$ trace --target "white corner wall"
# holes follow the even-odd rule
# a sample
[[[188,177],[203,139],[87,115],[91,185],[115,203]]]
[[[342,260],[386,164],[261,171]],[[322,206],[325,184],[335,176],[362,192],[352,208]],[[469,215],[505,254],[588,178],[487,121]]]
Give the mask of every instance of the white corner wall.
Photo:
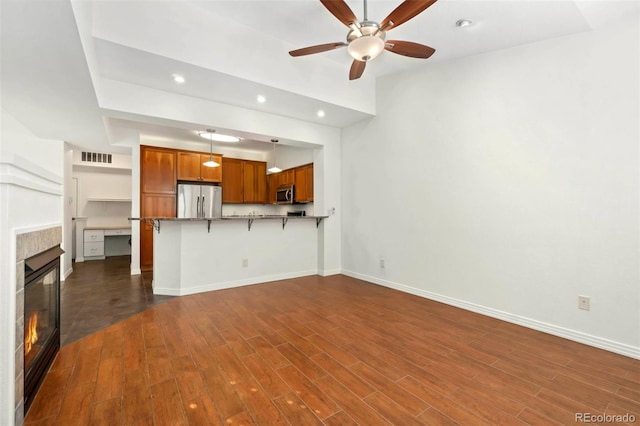
[[[0,138],[2,142],[0,153],[0,302],[0,366],[0,416],[0,424],[13,425],[16,420],[15,404],[15,373],[16,273],[16,254],[15,239],[16,233],[41,228],[63,225],[64,141],[39,139],[12,116],[3,110],[1,115]],[[70,253],[72,248],[63,242],[63,248]],[[21,413],[18,413],[17,422],[21,423]]]
[[[640,359],[639,170],[639,77],[640,41],[637,17],[598,30],[428,66],[424,70],[380,79],[377,90],[377,117],[344,130],[342,136],[342,269],[347,274],[631,356]],[[578,295],[591,296],[591,311],[577,309]],[[385,269],[380,268],[379,258],[385,258]]]

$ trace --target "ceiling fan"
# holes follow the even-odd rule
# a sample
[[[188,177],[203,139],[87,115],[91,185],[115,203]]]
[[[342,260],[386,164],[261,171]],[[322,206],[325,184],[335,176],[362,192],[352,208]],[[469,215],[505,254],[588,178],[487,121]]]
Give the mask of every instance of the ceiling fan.
[[[339,42],[317,45],[290,51],[289,54],[294,57],[318,53],[335,49],[346,46],[349,53],[354,59],[349,74],[349,79],[353,80],[361,77],[365,69],[366,63],[376,57],[384,50],[405,56],[425,59],[430,57],[435,52],[433,48],[417,43],[398,40],[385,40],[386,32],[395,28],[419,14],[437,1],[435,0],[406,0],[395,9],[380,23],[367,20],[367,0],[364,0],[364,19],[360,22],[344,0],[320,0],[323,5],[339,20],[351,29],[347,35],[347,42]]]

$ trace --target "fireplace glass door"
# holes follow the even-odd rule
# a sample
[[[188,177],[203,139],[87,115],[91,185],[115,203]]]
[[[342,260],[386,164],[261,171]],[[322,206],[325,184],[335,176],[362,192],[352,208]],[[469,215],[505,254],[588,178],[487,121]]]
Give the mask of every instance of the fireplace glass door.
[[[25,371],[28,371],[33,363],[39,356],[42,350],[53,336],[58,327],[56,323],[58,300],[58,292],[56,286],[58,279],[58,269],[54,268],[41,274],[34,280],[27,285],[25,289],[25,321],[24,328],[25,332],[24,341],[25,365]]]

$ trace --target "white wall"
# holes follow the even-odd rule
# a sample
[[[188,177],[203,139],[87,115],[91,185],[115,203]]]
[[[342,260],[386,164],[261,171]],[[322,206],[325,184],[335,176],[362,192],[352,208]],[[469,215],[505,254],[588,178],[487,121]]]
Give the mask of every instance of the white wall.
[[[16,271],[15,234],[27,228],[58,226],[63,225],[63,171],[64,145],[63,141],[56,141],[39,139],[7,112],[2,111],[0,139],[2,142],[0,154],[0,284],[0,325],[0,384],[0,424],[14,424],[15,323],[16,319]],[[71,251],[71,247],[62,246],[64,250]]]
[[[81,167],[75,166],[73,170],[73,176],[78,182],[78,217],[87,217],[87,226],[130,226],[130,222],[126,219],[131,216],[131,202],[113,202],[93,201],[89,199],[96,198],[131,199],[132,195],[132,190],[131,186],[132,178],[130,170],[112,169],[93,167]]]
[[[343,268],[345,273],[640,358],[639,199],[639,42],[638,19],[634,18],[600,30],[428,66],[421,71],[380,79],[377,90],[377,117],[342,131]],[[577,310],[577,295],[591,296],[591,311]],[[379,268],[379,258],[385,258],[386,268]]]

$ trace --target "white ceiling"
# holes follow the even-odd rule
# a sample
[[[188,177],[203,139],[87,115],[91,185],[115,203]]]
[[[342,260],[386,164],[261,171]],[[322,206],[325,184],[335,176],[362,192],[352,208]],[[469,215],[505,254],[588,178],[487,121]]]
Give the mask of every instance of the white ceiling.
[[[347,76],[351,61],[345,48],[292,59],[287,51],[321,43],[344,41],[348,30],[316,0],[276,1],[127,1],[9,0],[2,3],[2,107],[44,139],[62,139],[81,146],[121,152],[135,140],[189,139],[212,123],[160,119],[123,107],[127,97],[110,89],[117,83],[126,87],[142,87],[172,95],[249,109],[334,127],[345,127],[375,114],[375,79],[382,76],[401,78],[404,71],[417,70],[462,57],[590,30],[638,12],[640,3],[635,0],[545,0],[440,0],[416,17],[387,34],[387,39],[414,41],[437,49],[429,60],[412,59],[386,52],[368,64],[362,79],[349,81]],[[379,22],[401,2],[369,0],[368,18]],[[247,149],[261,149],[250,141],[266,141],[279,135],[251,135],[238,128],[219,130],[247,137]],[[349,7],[362,20],[362,1],[347,0]],[[460,18],[472,19],[473,25],[460,30],[454,23]],[[172,80],[172,73],[183,74],[187,82],[179,86]],[[263,105],[255,100],[259,93],[268,99]],[[327,115],[321,119],[315,113],[321,108]]]

